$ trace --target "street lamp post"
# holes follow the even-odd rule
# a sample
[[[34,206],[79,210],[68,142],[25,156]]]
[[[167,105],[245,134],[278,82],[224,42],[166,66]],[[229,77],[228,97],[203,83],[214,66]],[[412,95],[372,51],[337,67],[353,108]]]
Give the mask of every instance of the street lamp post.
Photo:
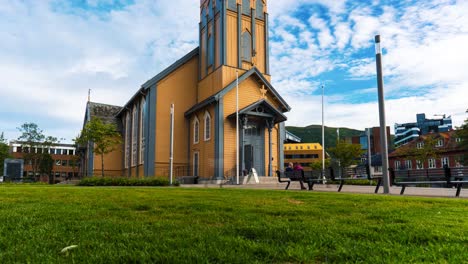
[[[324,85],[322,85],[322,177],[324,185],[326,183],[325,174],[325,141],[324,122]]]
[[[388,166],[388,152],[386,126],[385,113],[384,94],[383,85],[382,62],[382,58],[380,42],[380,35],[375,35],[376,60],[377,77],[378,89],[379,111],[380,127],[380,138],[382,146],[382,167],[383,175],[384,193],[388,194],[390,189],[389,183]]]

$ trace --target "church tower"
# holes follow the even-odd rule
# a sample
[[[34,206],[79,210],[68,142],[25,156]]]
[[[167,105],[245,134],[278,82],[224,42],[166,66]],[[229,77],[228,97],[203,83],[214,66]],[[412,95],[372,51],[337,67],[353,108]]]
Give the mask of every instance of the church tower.
[[[200,0],[200,10],[199,39],[200,47],[199,76],[200,81],[212,74],[217,75],[216,80],[224,79],[217,85],[224,87],[225,84],[233,80],[233,73],[236,69],[240,70],[240,74],[255,67],[264,75],[269,79],[269,54],[268,31],[268,17],[266,0]]]

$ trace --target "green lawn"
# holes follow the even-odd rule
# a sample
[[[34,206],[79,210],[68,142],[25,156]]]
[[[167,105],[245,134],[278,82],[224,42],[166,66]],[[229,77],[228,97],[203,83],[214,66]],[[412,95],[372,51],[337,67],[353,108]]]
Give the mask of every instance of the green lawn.
[[[27,186],[0,186],[0,263],[116,263],[138,262],[177,263],[318,263],[324,262],[409,263],[468,263],[468,199],[421,198],[377,195],[362,195],[335,193],[226,189],[142,188]],[[72,245],[79,245],[65,253],[59,253],[63,248]]]

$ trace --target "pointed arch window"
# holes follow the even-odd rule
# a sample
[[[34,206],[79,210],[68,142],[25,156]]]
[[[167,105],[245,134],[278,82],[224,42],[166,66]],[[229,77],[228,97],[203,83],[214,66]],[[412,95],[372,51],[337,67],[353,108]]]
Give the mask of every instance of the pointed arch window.
[[[244,61],[251,62],[252,58],[252,48],[251,35],[249,31],[245,31],[242,33],[241,40],[241,46],[242,50],[241,55],[242,57],[240,58]]]
[[[139,163],[142,164],[144,163],[145,142],[145,129],[146,109],[146,102],[145,98],[141,98],[140,115],[140,148]]]
[[[194,144],[198,144],[199,142],[199,121],[197,117],[196,116],[193,122],[193,142]]]
[[[136,166],[137,160],[137,151],[138,141],[137,143],[138,135],[138,112],[136,104],[133,108],[132,115],[132,140],[131,151],[132,149],[131,158],[132,156],[131,162],[131,166]]]
[[[210,140],[211,136],[211,117],[209,113],[210,112],[205,112],[204,119],[204,140],[206,141]]]
[[[208,52],[207,50],[208,58],[208,62],[207,67],[209,67],[213,66],[214,60],[214,40],[212,34],[208,34],[208,44],[207,42],[208,48]]]
[[[130,114],[128,111],[125,118],[125,163],[125,168],[129,168],[130,152],[130,140],[131,142],[130,133]]]

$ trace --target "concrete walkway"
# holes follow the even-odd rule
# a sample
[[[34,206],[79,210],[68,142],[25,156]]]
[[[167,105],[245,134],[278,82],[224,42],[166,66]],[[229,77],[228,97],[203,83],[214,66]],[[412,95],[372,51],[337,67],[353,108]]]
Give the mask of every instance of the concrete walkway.
[[[269,182],[267,183],[263,183],[257,184],[253,183],[237,185],[227,184],[186,184],[182,184],[181,187],[192,188],[228,188],[251,189],[259,189],[282,190],[286,187],[286,183],[277,183]],[[403,196],[412,196],[435,197],[455,198],[456,188],[436,188],[414,187],[407,187]],[[310,191],[306,190],[301,190],[298,182],[292,182],[288,191],[317,192],[337,192],[338,188],[338,185],[332,184],[318,184],[314,185],[314,190]],[[343,193],[353,193],[374,194],[375,186],[349,185],[344,185],[341,191]],[[401,187],[390,187],[390,195],[400,196]],[[468,189],[462,189],[459,198],[468,199]],[[379,190],[379,194],[383,194],[383,187],[381,186]]]

